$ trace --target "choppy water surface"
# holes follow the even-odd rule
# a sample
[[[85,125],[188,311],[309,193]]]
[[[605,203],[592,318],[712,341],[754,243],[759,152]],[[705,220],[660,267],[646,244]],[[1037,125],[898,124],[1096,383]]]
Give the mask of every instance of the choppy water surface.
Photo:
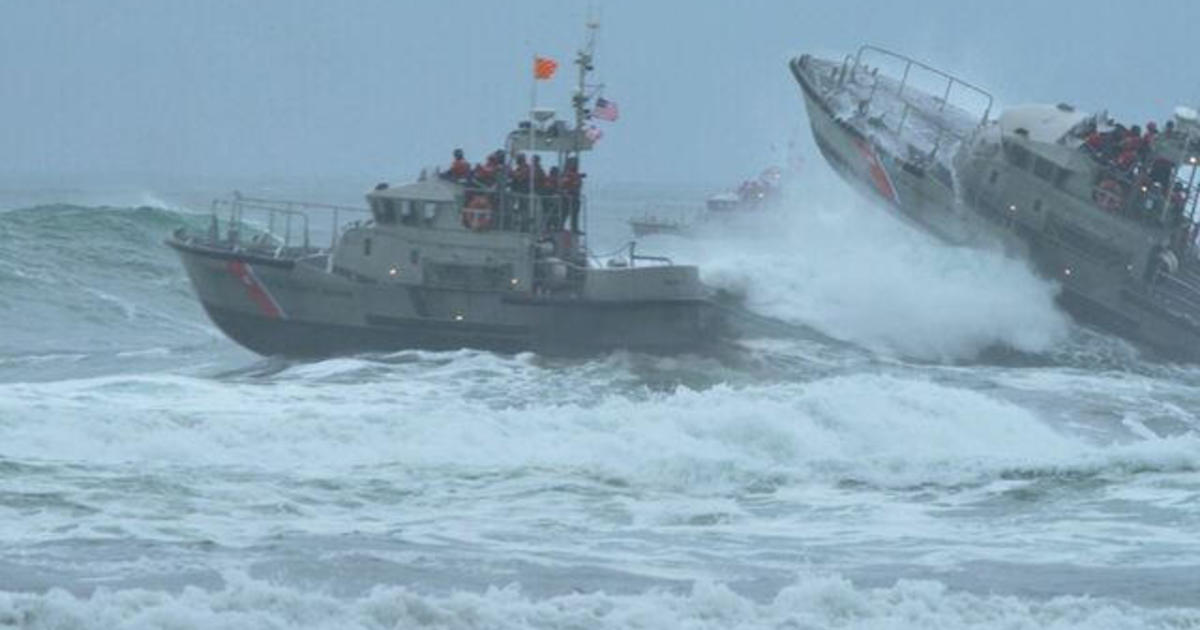
[[[658,236],[640,246],[704,264],[707,281],[744,294],[753,311],[786,323],[788,331],[745,340],[721,356],[664,358],[619,352],[582,361],[476,352],[405,352],[298,363],[258,358],[228,343],[204,318],[176,261],[160,241],[173,227],[205,221],[184,203],[7,204],[0,222],[0,628],[194,628],[440,628],[930,628],[1200,628],[1200,368],[1156,363],[1117,339],[1072,325],[1053,305],[1054,288],[1005,255],[944,248],[852,201],[807,199],[776,214],[701,232],[697,240]],[[627,233],[623,220],[657,199],[644,190],[598,194],[592,231],[598,245],[619,245]]]

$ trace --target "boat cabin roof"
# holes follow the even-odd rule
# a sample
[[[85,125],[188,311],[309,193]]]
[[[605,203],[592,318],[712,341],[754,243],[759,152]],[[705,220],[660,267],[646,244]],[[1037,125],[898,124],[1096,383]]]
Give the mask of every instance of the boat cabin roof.
[[[1080,123],[1088,118],[1089,114],[1076,111],[1068,106],[1038,105],[1025,105],[1007,109],[1000,116],[999,123],[1005,138],[1016,135],[1034,143],[1059,143]]]
[[[455,202],[461,187],[457,184],[434,177],[429,178],[406,184],[370,191],[368,198],[446,202]]]
[[[1067,105],[1052,105],[1039,104],[1012,107],[1005,110],[997,120],[1005,145],[1019,145],[1035,154],[1071,171],[1082,171],[1088,167],[1086,158],[1077,150],[1083,139],[1074,132],[1093,115],[1078,111]]]
[[[534,127],[531,135],[528,121],[521,123],[518,128],[509,133],[506,142],[506,147],[511,153],[528,151],[541,152],[573,153],[592,150],[594,144],[592,139],[588,138],[582,129],[571,129],[562,121],[555,121],[543,127]]]

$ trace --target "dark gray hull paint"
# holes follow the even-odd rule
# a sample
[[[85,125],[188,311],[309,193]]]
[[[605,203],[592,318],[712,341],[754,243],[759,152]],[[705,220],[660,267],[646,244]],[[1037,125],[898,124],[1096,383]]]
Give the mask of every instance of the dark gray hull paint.
[[[620,349],[658,353],[705,352],[726,335],[723,308],[705,299],[604,302],[564,298],[534,298],[506,292],[474,292],[403,287],[333,275],[302,261],[282,261],[204,248],[174,240],[167,241],[179,255],[209,317],[231,340],[262,355],[306,358],[409,349],[446,350],[469,348],[509,353],[532,351],[552,355],[584,355]],[[230,264],[247,265],[261,293],[231,272]],[[269,296],[272,306],[264,308],[263,295]]]
[[[794,60],[790,67],[801,89],[815,141],[823,156],[836,172],[861,193],[885,206],[901,218],[949,243],[960,245],[998,244],[1011,250],[1018,250],[1032,262],[1041,274],[1059,283],[1058,303],[1080,322],[1103,329],[1145,346],[1164,359],[1200,363],[1200,327],[1168,311],[1149,297],[1145,286],[1115,276],[1112,270],[1098,265],[1086,256],[1048,241],[1036,234],[1018,234],[1007,230],[983,216],[984,208],[957,209],[953,189],[932,179],[928,174],[917,174],[903,167],[904,162],[867,138],[859,129],[837,117],[820,96],[804,70]],[[864,144],[871,147],[890,175],[901,203],[883,196],[873,181],[867,161],[862,158],[860,148]],[[1060,271],[1067,268],[1076,270],[1072,278],[1064,278]]]

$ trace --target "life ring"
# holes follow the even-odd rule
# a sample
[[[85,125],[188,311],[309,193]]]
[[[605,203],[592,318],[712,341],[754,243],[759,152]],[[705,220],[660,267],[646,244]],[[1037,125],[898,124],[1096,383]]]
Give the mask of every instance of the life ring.
[[[1093,189],[1093,199],[1100,208],[1114,213],[1120,209],[1124,196],[1124,190],[1121,184],[1114,179],[1110,178],[1105,178]]]
[[[477,194],[471,196],[467,203],[463,208],[461,214],[461,218],[463,226],[474,231],[482,231],[488,229],[492,226],[493,218],[493,210],[490,202],[486,196]]]

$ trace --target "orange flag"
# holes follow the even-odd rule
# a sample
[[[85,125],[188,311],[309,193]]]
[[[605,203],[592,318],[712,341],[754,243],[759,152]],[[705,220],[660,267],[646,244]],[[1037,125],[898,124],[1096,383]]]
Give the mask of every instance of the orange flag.
[[[535,56],[534,63],[534,77],[538,80],[547,80],[552,78],[559,64],[554,59]]]

